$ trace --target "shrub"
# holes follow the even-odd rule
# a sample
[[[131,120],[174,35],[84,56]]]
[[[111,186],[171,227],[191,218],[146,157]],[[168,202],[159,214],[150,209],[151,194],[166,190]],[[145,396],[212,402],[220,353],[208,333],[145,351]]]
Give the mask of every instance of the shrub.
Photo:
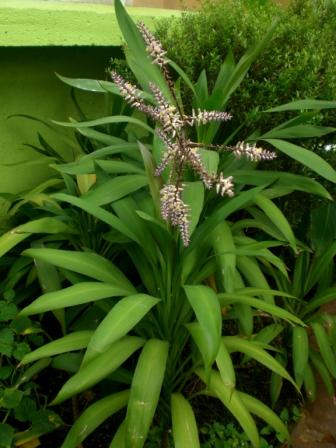
[[[250,111],[261,110],[299,98],[307,97],[312,98],[331,99],[336,97],[335,46],[334,32],[336,24],[336,4],[325,0],[294,0],[286,10],[270,1],[256,3],[239,0],[220,0],[215,3],[211,0],[207,0],[202,6],[200,13],[184,13],[181,18],[165,20],[158,23],[157,33],[165,48],[169,48],[168,55],[181,66],[195,81],[202,69],[206,70],[210,83],[213,82],[221,64],[231,48],[237,60],[255,41],[260,41],[273,21],[278,20],[272,42],[251,68],[248,76],[242,84],[240,89],[231,99],[230,109],[234,115],[247,118],[255,125],[255,118],[265,125],[266,119]],[[335,113],[330,114],[330,121],[336,122]],[[268,116],[266,125],[270,125]],[[279,116],[278,121],[284,118]]]
[[[293,117],[292,112],[273,114],[272,117],[261,112],[268,108],[300,98],[334,99],[336,95],[336,43],[335,39],[336,19],[336,3],[328,0],[293,0],[286,10],[272,1],[256,2],[240,0],[205,0],[199,13],[184,13],[181,18],[160,21],[157,26],[157,34],[168,51],[168,56],[175,61],[196,81],[201,70],[205,69],[211,87],[221,64],[231,49],[236,60],[254,43],[261,40],[274,20],[278,20],[271,42],[253,64],[243,82],[230,99],[227,107],[239,124],[245,120],[245,126],[239,133],[239,139],[244,139],[253,131],[257,129],[262,133],[267,128],[277,126],[285,120]],[[297,193],[282,207],[295,229],[299,229],[314,204],[305,194]],[[334,165],[336,161],[335,151],[324,151],[325,145],[332,143],[336,140],[328,135],[319,139],[318,145],[314,138],[299,144],[313,149]],[[270,169],[307,174],[305,168],[281,156],[269,165]],[[323,115],[323,123],[332,126],[336,126],[336,114],[334,109]],[[322,115],[317,112],[311,116],[311,123],[319,125],[322,121]],[[328,189],[334,189],[329,184]]]

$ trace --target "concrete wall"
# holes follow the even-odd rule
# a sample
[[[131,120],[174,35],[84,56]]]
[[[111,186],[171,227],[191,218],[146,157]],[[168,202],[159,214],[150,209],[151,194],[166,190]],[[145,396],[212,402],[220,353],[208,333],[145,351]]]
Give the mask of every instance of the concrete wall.
[[[0,165],[0,192],[17,192],[33,185],[45,178],[49,173],[47,160],[37,165],[26,165],[11,167],[2,165],[15,163],[24,160],[34,160],[42,156],[24,146],[28,144],[38,145],[37,133],[39,132],[64,155],[69,156],[70,149],[60,142],[56,134],[40,124],[23,118],[7,118],[11,115],[18,114],[27,114],[46,120],[68,121],[69,116],[76,116],[75,110],[70,97],[70,88],[64,84],[56,77],[55,72],[72,77],[83,77],[104,79],[104,70],[113,52],[113,48],[105,47],[90,48],[86,47],[70,47],[66,48],[56,47],[28,48],[0,48],[0,58],[1,62],[0,81],[1,102],[0,109]],[[97,117],[104,109],[102,95],[96,94],[80,94],[79,100],[91,117]],[[62,134],[66,131],[59,129]]]
[[[24,143],[37,144],[37,132],[41,132],[46,139],[57,147],[65,155],[70,150],[58,141],[57,136],[39,124],[19,118],[7,118],[14,114],[28,114],[47,120],[68,121],[68,116],[74,116],[75,112],[69,95],[70,89],[55,77],[55,72],[71,77],[104,79],[106,67],[110,58],[120,47],[121,37],[111,5],[80,4],[56,1],[7,0],[0,0],[0,192],[19,192],[36,184],[49,175],[48,163],[24,166],[5,166],[24,160],[34,160],[41,157],[32,150],[25,148]],[[101,115],[104,110],[102,95],[96,94],[81,94],[79,99],[84,108],[92,118]],[[144,20],[150,27],[154,17],[170,14],[161,10],[133,8],[133,17]]]

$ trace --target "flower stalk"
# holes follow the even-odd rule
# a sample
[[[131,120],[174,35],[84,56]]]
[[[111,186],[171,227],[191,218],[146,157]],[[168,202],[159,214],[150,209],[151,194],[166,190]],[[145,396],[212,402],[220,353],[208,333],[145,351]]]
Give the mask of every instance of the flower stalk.
[[[157,123],[156,133],[165,145],[165,151],[159,164],[156,169],[155,174],[160,177],[164,170],[169,169],[168,183],[160,190],[161,206],[161,216],[170,224],[179,228],[183,244],[187,246],[190,241],[189,227],[190,211],[187,205],[181,200],[184,187],[183,180],[185,169],[189,168],[200,178],[207,189],[214,189],[218,195],[234,197],[234,180],[232,176],[226,176],[223,172],[215,173],[209,173],[203,163],[200,151],[204,146],[187,139],[188,128],[207,124],[216,121],[226,122],[232,118],[230,113],[223,111],[208,111],[199,109],[193,110],[191,115],[184,114],[181,109],[177,100],[173,82],[167,66],[166,52],[161,44],[143,23],[139,23],[138,28],[144,40],[147,51],[153,63],[158,65],[169,88],[174,104],[170,102],[156,84],[149,82],[149,86],[153,99],[153,104],[147,104],[142,97],[141,92],[138,88],[125,80],[115,72],[111,72],[111,77],[125,100],[132,106],[144,113]],[[251,161],[271,160],[275,157],[275,153],[244,142],[239,142],[234,146],[209,145],[209,147],[221,150],[230,151],[238,158],[244,157]]]

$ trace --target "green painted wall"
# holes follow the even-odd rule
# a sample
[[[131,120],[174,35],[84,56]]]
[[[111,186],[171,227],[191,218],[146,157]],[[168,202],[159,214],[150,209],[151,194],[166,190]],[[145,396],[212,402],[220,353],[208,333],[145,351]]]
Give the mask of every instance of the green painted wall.
[[[40,131],[46,139],[57,146],[65,155],[68,149],[59,144],[57,136],[41,125],[22,118],[7,118],[14,114],[28,114],[44,119],[67,121],[69,116],[75,116],[75,111],[70,96],[70,88],[65,85],[55,76],[55,72],[71,77],[83,77],[104,79],[104,71],[113,52],[113,48],[103,47],[70,47],[66,48],[54,47],[34,48],[0,48],[0,58],[1,62],[0,79],[1,104],[0,109],[0,171],[0,192],[18,192],[37,183],[48,175],[47,163],[28,166],[16,166],[10,167],[2,165],[25,160],[33,160],[41,156],[30,149],[25,148],[24,143],[37,144],[37,132]],[[102,95],[96,94],[80,94],[79,99],[85,110],[89,111],[90,116],[94,117],[102,113],[103,107]]]
[[[112,5],[67,3],[56,1],[8,0],[0,0],[0,188],[0,192],[18,192],[31,187],[47,177],[51,173],[47,162],[38,164],[6,166],[24,160],[33,161],[41,156],[25,147],[25,143],[36,144],[38,131],[66,155],[68,149],[59,144],[56,136],[39,124],[19,118],[7,119],[12,114],[28,114],[44,119],[64,121],[75,114],[69,93],[70,89],[55,77],[55,72],[71,77],[104,79],[106,67],[110,58],[116,51],[120,51],[116,45],[120,45],[121,39]],[[98,94],[83,94],[79,98],[83,107],[93,117],[101,115],[104,109],[102,96]],[[173,11],[145,8],[127,8],[135,20],[144,20],[150,27],[154,17],[171,15]]]

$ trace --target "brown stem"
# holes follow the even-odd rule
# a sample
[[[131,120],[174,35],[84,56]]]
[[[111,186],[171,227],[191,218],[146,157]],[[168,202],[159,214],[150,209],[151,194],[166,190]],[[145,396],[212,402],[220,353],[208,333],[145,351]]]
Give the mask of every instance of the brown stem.
[[[168,439],[169,432],[168,434],[168,429],[164,430],[164,431],[162,439],[161,448],[168,448],[169,438]]]

